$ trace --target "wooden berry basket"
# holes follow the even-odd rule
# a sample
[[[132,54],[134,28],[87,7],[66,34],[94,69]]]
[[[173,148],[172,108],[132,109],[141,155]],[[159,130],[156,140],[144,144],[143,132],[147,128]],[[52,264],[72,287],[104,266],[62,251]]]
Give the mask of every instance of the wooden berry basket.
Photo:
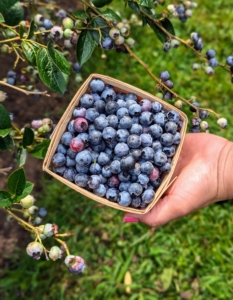
[[[122,211],[140,214],[144,214],[148,212],[155,204],[157,202],[168,187],[179,157],[183,142],[187,126],[187,122],[188,120],[186,115],[175,107],[160,99],[144,91],[133,86],[120,81],[110,77],[98,74],[91,74],[83,84],[77,92],[64,113],[51,136],[51,142],[45,158],[43,164],[43,170],[48,173],[55,178],[83,195],[100,203]],[[79,105],[79,100],[82,95],[90,91],[89,86],[90,81],[95,78],[99,78],[103,80],[105,84],[109,84],[113,86],[116,92],[135,93],[138,97],[139,101],[144,98],[148,99],[151,101],[157,101],[161,103],[166,110],[174,110],[179,112],[183,124],[182,128],[180,132],[181,136],[181,141],[177,148],[175,155],[172,159],[171,170],[167,173],[166,173],[160,186],[156,191],[154,199],[145,209],[140,209],[120,206],[118,203],[112,202],[104,198],[99,197],[88,191],[84,189],[56,174],[51,170],[51,163],[53,155],[54,155],[62,135],[66,130],[68,124],[73,118],[72,114],[75,107]]]

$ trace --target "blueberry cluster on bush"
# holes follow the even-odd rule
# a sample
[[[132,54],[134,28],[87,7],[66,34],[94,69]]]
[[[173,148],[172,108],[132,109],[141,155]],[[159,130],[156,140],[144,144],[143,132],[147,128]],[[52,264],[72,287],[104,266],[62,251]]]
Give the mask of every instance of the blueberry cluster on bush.
[[[177,5],[171,4],[167,6],[167,9],[172,17],[179,18],[180,21],[182,22],[186,22],[188,18],[191,18],[192,16],[192,9],[197,7],[197,3],[196,2],[188,1],[182,1],[183,3],[179,5]]]
[[[114,87],[104,83],[100,78],[95,78],[89,83],[90,93],[86,93],[81,96],[79,104],[73,111],[73,117],[62,136],[56,151],[52,159],[52,169],[57,174],[100,197],[105,198],[122,206],[128,206],[136,208],[144,208],[153,201],[156,189],[161,185],[163,172],[170,172],[171,162],[181,138],[180,131],[182,123],[179,113],[175,110],[167,111],[160,102],[153,102],[147,99],[139,100],[136,94],[119,92],[115,91]]]

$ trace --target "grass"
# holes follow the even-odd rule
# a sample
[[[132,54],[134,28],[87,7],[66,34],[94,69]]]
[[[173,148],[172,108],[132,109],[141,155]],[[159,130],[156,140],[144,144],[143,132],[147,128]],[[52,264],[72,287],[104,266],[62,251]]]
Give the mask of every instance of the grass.
[[[42,184],[44,188],[42,193],[37,195],[38,205],[48,208],[49,213],[44,222],[57,223],[63,232],[72,230],[75,234],[67,240],[72,253],[80,255],[86,260],[87,268],[82,276],[71,275],[60,261],[33,261],[26,255],[24,249],[18,249],[9,260],[9,265],[1,271],[0,289],[6,299],[48,300],[59,299],[77,300],[107,299],[153,300],[162,299],[171,300],[182,299],[232,299],[233,289],[233,272],[232,219],[233,207],[230,202],[212,205],[179,220],[173,221],[155,231],[142,224],[122,224],[123,213],[106,207],[98,207],[94,201],[83,197],[51,178],[44,175]],[[217,126],[215,116],[210,117],[210,132],[232,139],[233,129],[231,118],[233,112],[232,99],[232,87],[228,73],[217,67],[215,76],[209,78],[202,70],[192,71],[192,63],[201,61],[189,50],[182,46],[167,53],[163,53],[161,44],[149,28],[134,27],[131,34],[137,41],[135,53],[146,62],[155,75],[166,69],[170,72],[177,93],[187,98],[194,94],[202,106],[209,107],[228,119],[229,123],[228,129],[222,130]],[[177,20],[173,22],[178,36],[188,39],[191,32],[196,31],[201,34],[205,45],[203,52],[210,48],[215,48],[219,62],[224,63],[226,57],[232,54],[233,34],[230,29],[233,19],[232,5],[226,0],[204,1],[197,1],[199,5],[192,18],[184,25]],[[92,72],[105,74],[139,87],[151,93],[155,93],[155,84],[140,65],[127,55],[108,51],[106,60],[101,59],[102,50],[97,47],[93,56],[82,69],[84,79]],[[126,293],[124,278],[128,270],[132,278],[131,293]],[[114,1],[114,8],[119,10],[123,3]],[[123,16],[129,16],[129,9],[121,9]],[[53,239],[44,242],[48,247],[54,245]],[[183,111],[192,116],[186,106]]]

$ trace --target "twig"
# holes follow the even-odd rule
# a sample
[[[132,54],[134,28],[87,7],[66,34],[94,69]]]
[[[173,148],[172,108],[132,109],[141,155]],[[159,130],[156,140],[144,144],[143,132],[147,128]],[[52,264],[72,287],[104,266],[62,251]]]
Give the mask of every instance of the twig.
[[[0,81],[0,85],[2,85],[7,86],[23,93],[27,95],[44,95],[48,97],[50,97],[50,95],[46,93],[48,92],[46,91],[42,92],[28,91],[17,87],[9,84],[3,81]]]
[[[9,171],[13,168],[11,167],[6,167],[8,168],[4,168],[0,169],[0,173],[6,176],[8,172],[11,172]]]
[[[70,253],[66,243],[60,239],[59,239],[54,236],[54,239],[61,244],[62,244],[68,256],[69,254],[70,256]]]

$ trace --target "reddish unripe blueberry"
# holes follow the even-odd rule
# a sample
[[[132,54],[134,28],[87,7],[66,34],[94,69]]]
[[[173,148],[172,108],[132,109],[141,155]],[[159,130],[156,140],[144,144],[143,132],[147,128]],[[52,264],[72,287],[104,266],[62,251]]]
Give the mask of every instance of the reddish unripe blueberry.
[[[80,133],[87,131],[88,127],[88,122],[85,118],[81,117],[77,117],[79,118],[75,119],[74,124],[73,126],[76,131]]]
[[[31,123],[31,127],[35,129],[37,129],[41,127],[42,125],[43,124],[41,119],[37,120],[33,120]]]
[[[108,185],[113,188],[116,187],[118,187],[120,183],[120,181],[117,175],[115,175],[111,176],[108,180]]]
[[[153,182],[154,181],[158,179],[159,177],[159,169],[156,167],[155,166],[152,172],[149,176],[149,180]]]
[[[70,143],[70,147],[72,151],[77,152],[79,152],[83,150],[85,146],[85,145],[82,139],[78,138],[80,137],[76,137],[72,139]]]

